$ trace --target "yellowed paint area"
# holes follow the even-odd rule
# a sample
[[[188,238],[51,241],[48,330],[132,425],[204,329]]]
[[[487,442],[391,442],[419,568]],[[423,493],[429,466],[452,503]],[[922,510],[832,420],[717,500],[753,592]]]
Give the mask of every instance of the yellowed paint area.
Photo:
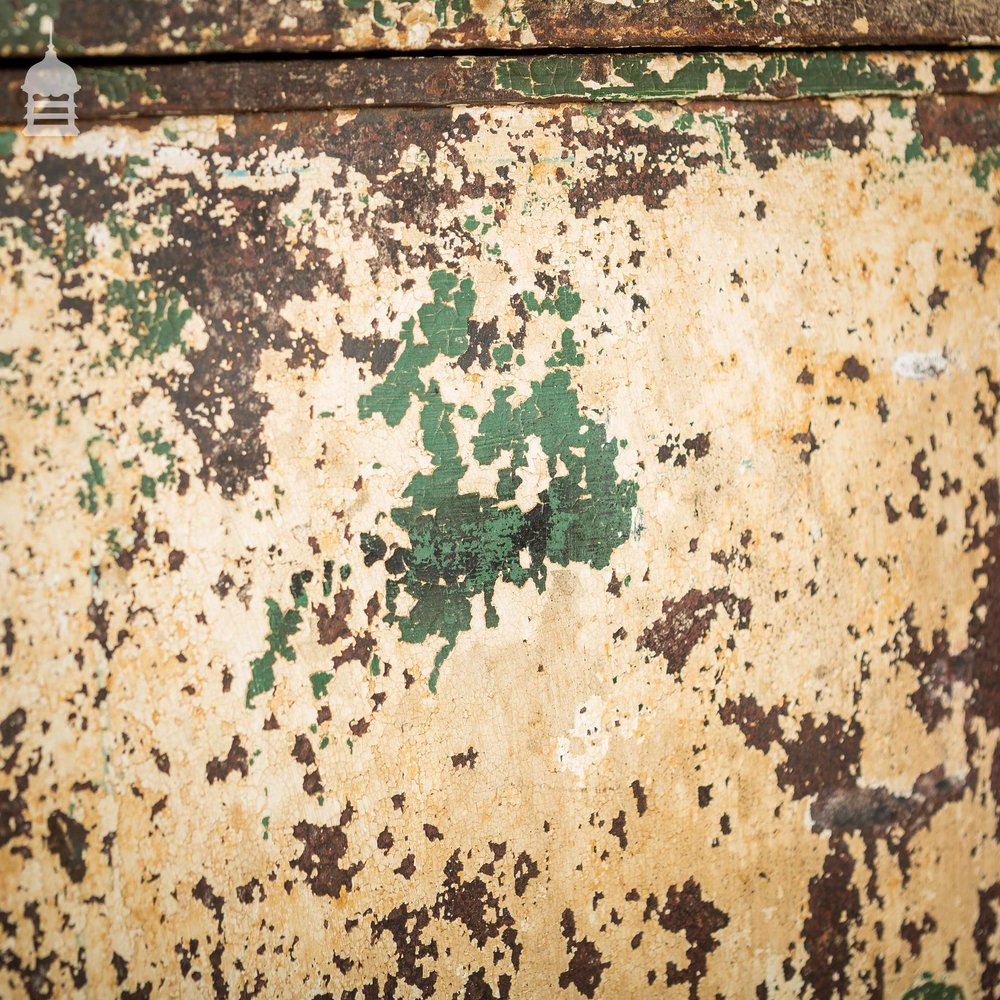
[[[912,102],[799,102],[800,111],[708,104],[643,108],[536,107],[171,120],[141,128],[100,126],[66,142],[20,138],[0,167],[0,391],[0,691],[0,994],[61,996],[284,997],[900,997],[926,974],[973,997],[987,996],[997,968],[997,809],[996,576],[999,277],[998,177],[954,127],[944,149],[923,149]],[[497,498],[512,449],[486,463],[476,451],[498,392],[527,409],[552,373],[565,373],[587,441],[616,441],[609,477],[636,490],[610,558],[544,558],[544,586],[495,581],[493,628],[482,591],[435,675],[442,634],[409,642],[401,621],[419,602],[415,580],[386,562],[416,543],[393,513],[411,505],[413,481],[440,468],[433,399],[449,404],[464,492]],[[439,353],[418,370],[427,400],[412,399],[396,425],[361,402],[402,369],[407,323],[417,344],[441,273],[469,283],[475,300],[453,336],[476,356]],[[576,451],[552,460],[547,417],[525,430],[517,494],[499,509],[541,510]],[[300,617],[272,662],[273,685],[247,697],[275,631],[267,604]],[[588,458],[581,506],[605,490]],[[381,537],[389,553],[366,564],[363,535]],[[612,513],[600,507],[596,532],[610,537]]]

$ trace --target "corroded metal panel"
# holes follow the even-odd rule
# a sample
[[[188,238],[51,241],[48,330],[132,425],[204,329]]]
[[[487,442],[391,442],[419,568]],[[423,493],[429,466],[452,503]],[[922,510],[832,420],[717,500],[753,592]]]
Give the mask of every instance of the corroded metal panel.
[[[735,100],[783,100],[821,96],[916,96],[1000,93],[1000,56],[995,49],[973,49],[940,53],[800,51],[777,53],[694,53],[488,56],[293,60],[253,62],[230,60],[80,68],[77,110],[80,120],[174,115],[396,106],[428,107],[577,101],[627,103],[689,100],[708,97]],[[0,123],[13,124],[25,119],[24,72],[0,69]]]
[[[0,658],[0,993],[17,996],[338,997],[838,997],[995,996],[1000,980],[998,489],[1000,117],[995,94],[927,94],[819,99],[447,107],[167,118],[95,125],[73,140],[33,140],[0,132],[0,415]]]
[[[266,51],[361,51],[395,49],[500,48],[523,49],[554,47],[580,49],[720,46],[749,47],[981,44],[1000,41],[1000,10],[994,0],[715,0],[281,0],[213,0],[212,4],[187,0],[5,0],[0,7],[0,55],[42,53],[45,43],[37,23],[44,14],[55,18],[57,46],[67,53],[147,55]]]

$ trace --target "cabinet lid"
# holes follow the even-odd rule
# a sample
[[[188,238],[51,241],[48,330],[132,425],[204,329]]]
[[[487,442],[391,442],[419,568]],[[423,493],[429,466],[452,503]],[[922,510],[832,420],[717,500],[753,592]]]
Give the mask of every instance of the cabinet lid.
[[[1000,49],[921,52],[866,52],[654,53],[551,55],[516,53],[492,56],[441,56],[410,58],[251,60],[221,59],[121,67],[83,66],[76,72],[80,84],[75,110],[80,121],[167,117],[175,115],[315,111],[370,107],[480,106],[570,102],[584,104],[707,101],[789,101],[819,98],[869,97],[923,99],[965,94],[994,102],[1000,91]],[[0,68],[0,125],[18,125],[25,118],[21,71]]]
[[[30,56],[44,52],[46,41],[38,23],[44,14],[54,15],[56,45],[62,53],[145,57],[215,53],[280,52],[361,52],[374,50],[517,49],[571,48],[576,50],[644,48],[776,48],[802,46],[879,46],[988,45],[1000,41],[1000,4],[995,0],[821,0],[323,0],[284,0],[277,4],[263,0],[218,0],[214,3],[189,5],[182,0],[153,0],[125,5],[119,0],[11,0],[0,7],[0,56]]]

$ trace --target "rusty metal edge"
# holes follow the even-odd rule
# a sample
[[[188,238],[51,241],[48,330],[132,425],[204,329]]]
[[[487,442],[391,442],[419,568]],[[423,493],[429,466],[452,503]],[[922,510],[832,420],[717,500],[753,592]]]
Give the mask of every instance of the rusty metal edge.
[[[587,104],[703,100],[785,100],[844,97],[925,97],[936,94],[1000,95],[1000,48],[965,51],[907,52],[836,51],[745,53],[671,53],[641,54],[396,57],[359,60],[217,61],[79,69],[78,118],[83,121],[251,112],[316,111],[370,107],[428,107],[570,102]],[[17,125],[24,116],[23,70],[0,70],[0,125]]]
[[[252,3],[245,0],[224,0],[186,7],[175,0],[152,0],[128,5],[118,0],[87,0],[61,4],[15,0],[0,27],[0,56],[31,56],[43,53],[45,41],[36,21],[42,13],[56,13],[56,45],[66,54],[110,55],[125,61],[143,57],[262,53],[441,52],[488,48],[522,52],[548,48],[569,48],[601,51],[652,48],[690,49],[694,47],[787,49],[805,47],[991,45],[1000,43],[1000,8],[994,0],[873,0],[830,0],[792,5],[783,0],[732,0],[710,4],[700,0],[675,0],[668,4],[614,5],[596,0],[519,0],[490,15],[428,0],[413,2],[330,2],[313,11],[304,5]]]

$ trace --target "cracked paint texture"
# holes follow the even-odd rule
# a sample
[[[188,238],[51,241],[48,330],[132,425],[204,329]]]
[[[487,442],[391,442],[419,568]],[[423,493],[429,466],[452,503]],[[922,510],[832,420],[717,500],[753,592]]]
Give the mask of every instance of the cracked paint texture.
[[[54,18],[57,48],[67,53],[147,55],[264,51],[341,51],[564,47],[578,49],[652,47],[785,47],[807,45],[896,45],[994,43],[1000,39],[1000,13],[992,0],[854,0],[848,5],[839,0],[371,0],[217,0],[210,4],[164,0],[124,3],[119,0],[0,0],[0,55],[42,53],[45,43],[37,19],[45,14]]]
[[[412,998],[600,997],[991,997],[1000,989],[1000,713],[997,406],[1000,395],[1000,119],[995,95],[903,96],[827,100],[533,105],[170,118],[93,126],[72,140],[4,140],[0,202],[0,990],[4,996]]]

